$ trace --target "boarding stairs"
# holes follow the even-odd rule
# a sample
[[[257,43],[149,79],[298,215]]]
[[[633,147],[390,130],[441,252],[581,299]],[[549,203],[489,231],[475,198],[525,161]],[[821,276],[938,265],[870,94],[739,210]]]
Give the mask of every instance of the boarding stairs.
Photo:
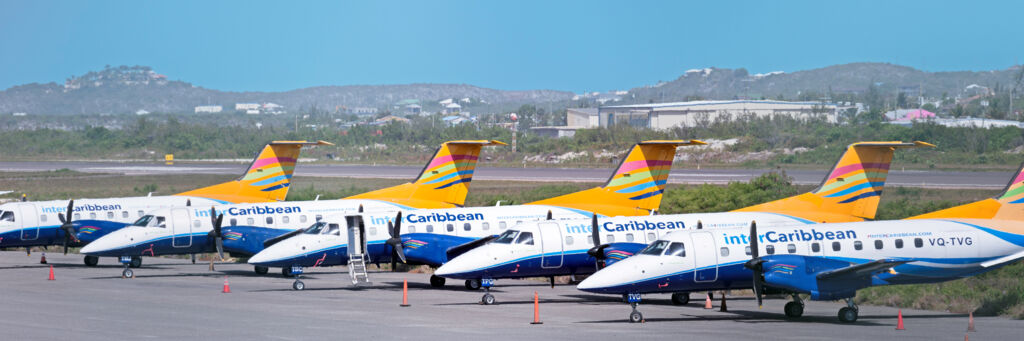
[[[359,286],[360,285],[366,285],[370,284],[366,267],[366,254],[354,254],[349,256],[348,267],[348,271],[353,285]]]

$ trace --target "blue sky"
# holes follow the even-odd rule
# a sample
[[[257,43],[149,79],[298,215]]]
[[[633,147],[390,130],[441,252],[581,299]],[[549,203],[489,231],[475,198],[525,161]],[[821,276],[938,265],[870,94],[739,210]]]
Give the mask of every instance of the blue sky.
[[[322,85],[428,83],[463,83],[501,89],[552,89],[579,92],[624,89],[675,79],[687,69],[708,67],[747,68],[750,72],[795,71],[851,62],[889,62],[931,71],[1006,69],[1024,56],[1024,26],[1019,20],[1024,4],[1017,2],[871,1],[519,1],[298,1],[24,1],[0,0],[0,89],[32,82],[55,82],[109,65],[147,65],[170,77],[213,89],[275,91]]]

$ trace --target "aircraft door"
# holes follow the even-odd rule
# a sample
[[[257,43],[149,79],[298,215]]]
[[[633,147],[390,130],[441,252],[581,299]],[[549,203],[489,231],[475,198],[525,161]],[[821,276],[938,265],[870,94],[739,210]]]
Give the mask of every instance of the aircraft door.
[[[31,204],[19,204],[17,213],[15,217],[16,223],[20,222],[22,228],[21,237],[22,240],[35,240],[38,238],[39,230],[39,223],[35,205]]]
[[[690,233],[692,242],[694,259],[694,282],[712,282],[717,280],[718,270],[718,261],[715,242],[711,233],[705,232]]]
[[[172,246],[178,248],[190,247],[192,243],[192,231],[189,210],[182,208],[174,208],[176,209],[171,209],[170,222],[169,222],[173,236],[172,237]]]
[[[362,257],[366,250],[365,227],[362,215],[346,216],[348,243],[348,254],[350,258],[354,257]]]
[[[562,230],[559,224],[551,222],[543,222],[538,224],[541,241],[541,253],[542,251],[541,264],[541,268],[557,268],[562,266],[563,258]]]

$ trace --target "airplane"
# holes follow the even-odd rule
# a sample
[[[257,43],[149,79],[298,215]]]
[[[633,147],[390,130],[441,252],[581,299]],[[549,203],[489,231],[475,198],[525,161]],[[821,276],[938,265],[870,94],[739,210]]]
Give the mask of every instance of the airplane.
[[[238,179],[172,195],[161,196],[127,197],[111,198],[12,202],[0,205],[0,248],[25,247],[27,253],[34,246],[63,245],[65,254],[69,247],[85,245],[101,237],[126,226],[139,219],[146,212],[154,209],[195,205],[205,206],[229,203],[242,203],[283,201],[286,197],[296,162],[303,146],[332,145],[328,142],[286,141],[273,141],[265,146],[255,157],[245,172]],[[99,257],[86,255],[83,262],[88,266],[96,266]],[[134,267],[141,267],[141,258],[133,258],[130,264]]]
[[[499,141],[481,140],[460,140],[443,143],[414,181],[341,199],[248,204],[212,205],[187,207],[165,208],[149,211],[130,226],[106,235],[85,246],[79,252],[94,256],[134,257],[179,254],[191,254],[216,251],[223,259],[224,249],[236,256],[252,255],[260,251],[264,243],[276,237],[288,238],[288,233],[316,222],[325,216],[337,213],[353,214],[365,209],[384,212],[422,208],[456,207],[463,205],[481,147],[505,144]],[[266,267],[256,266],[253,271],[263,275],[270,270]],[[128,279],[135,273],[126,267],[122,274]],[[282,274],[289,275],[289,269],[283,269]]]
[[[525,221],[587,218],[593,213],[609,216],[626,216],[649,215],[658,209],[676,151],[678,146],[706,144],[696,140],[655,140],[640,142],[633,147],[607,182],[602,186],[522,205],[413,211],[397,217],[391,212],[376,214],[369,210],[360,215],[351,216],[339,215],[325,218],[325,227],[314,226],[304,233],[270,246],[249,259],[250,264],[266,266],[301,267],[317,267],[349,264],[353,284],[363,284],[369,280],[358,263],[353,266],[350,262],[364,263],[365,258],[375,263],[390,262],[394,265],[399,259],[408,264],[423,264],[435,267],[443,264],[460,253],[488,242],[514,225]],[[430,282],[433,287],[445,286],[445,278],[431,275]],[[476,279],[468,279],[465,283],[466,288],[471,290],[480,289],[481,283]],[[296,279],[292,288],[305,287],[301,280]],[[358,240],[351,249],[349,240]],[[371,230],[369,238],[361,230]],[[373,236],[372,231],[387,231]]]
[[[713,229],[746,226],[753,219],[768,227],[805,226],[825,222],[851,222],[874,218],[895,149],[932,146],[923,142],[860,142],[849,145],[817,190],[728,212],[712,213],[697,213],[635,217],[620,217],[603,219],[593,216],[588,220],[544,221],[518,225],[490,243],[464,253],[438,268],[434,275],[451,278],[481,280],[491,287],[497,279],[510,278],[549,277],[553,286],[555,276],[572,276],[590,274],[604,266],[626,258],[672,231],[684,229]],[[495,299],[488,289],[480,301],[485,304],[492,304]],[[674,295],[676,302],[688,300],[690,296]]]
[[[838,311],[838,320],[849,324],[858,320],[859,308],[853,300],[857,290],[874,286],[931,283],[937,283],[978,275],[1024,259],[1024,163],[1003,192],[995,197],[898,221],[823,224],[806,227],[759,228],[759,222],[750,222],[749,229],[731,228],[704,231],[692,230],[676,231],[652,243],[637,255],[602,269],[579,284],[578,289],[594,293],[623,294],[633,307],[629,319],[633,322],[643,321],[643,316],[636,309],[642,294],[649,293],[753,289],[760,307],[764,292],[789,294],[793,299],[784,306],[785,316],[792,318],[802,317],[804,306],[799,294],[809,295],[810,300],[845,300],[847,305]]]

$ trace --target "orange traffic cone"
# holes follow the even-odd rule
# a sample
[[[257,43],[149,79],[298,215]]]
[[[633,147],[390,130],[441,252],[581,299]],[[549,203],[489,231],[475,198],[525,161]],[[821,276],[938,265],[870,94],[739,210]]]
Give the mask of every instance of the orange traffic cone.
[[[50,265],[49,270],[49,275],[48,280],[52,281],[55,280],[54,274],[53,267],[54,266]]]
[[[712,309],[712,306],[711,297],[709,294],[706,298],[704,309]]]
[[[409,307],[408,300],[408,290],[407,279],[403,279],[403,293],[402,304],[399,305],[402,307]]]
[[[225,277],[223,289],[222,293],[231,293],[227,275]]]
[[[902,313],[900,308],[900,310],[898,310],[898,320],[897,325],[895,329],[898,330],[905,330],[904,325]]]
[[[539,296],[537,292],[535,290],[534,305],[534,320],[530,323],[536,325],[542,324],[544,323],[540,321],[539,316]]]
[[[975,325],[973,317],[973,312],[970,312],[969,317],[969,322],[967,330],[969,332],[976,332]]]

